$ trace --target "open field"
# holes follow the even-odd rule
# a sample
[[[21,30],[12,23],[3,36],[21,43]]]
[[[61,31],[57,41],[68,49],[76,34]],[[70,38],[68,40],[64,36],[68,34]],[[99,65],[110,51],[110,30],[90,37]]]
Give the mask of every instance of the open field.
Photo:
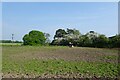
[[[118,51],[114,49],[106,49],[94,48],[76,47],[72,48],[59,46],[3,46],[2,51],[3,49],[2,58],[2,68],[3,76],[4,78],[8,78],[12,77],[13,78],[17,77],[22,78],[20,77],[31,78],[40,77],[44,78],[45,77],[50,78],[48,77],[61,78],[84,78],[109,77],[113,78],[117,77],[118,73]]]

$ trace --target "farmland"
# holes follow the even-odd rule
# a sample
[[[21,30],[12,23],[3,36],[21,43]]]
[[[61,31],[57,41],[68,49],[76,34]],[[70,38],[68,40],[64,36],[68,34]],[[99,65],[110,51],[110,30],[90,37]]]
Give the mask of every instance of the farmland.
[[[24,46],[16,45],[12,46],[4,45],[2,47],[2,66],[3,78],[26,78],[37,78],[35,77],[42,78],[48,78],[52,77],[57,78],[86,78],[103,77],[107,77],[114,78],[118,76],[118,50],[114,49],[96,48],[79,47],[69,48],[71,47],[59,46]]]

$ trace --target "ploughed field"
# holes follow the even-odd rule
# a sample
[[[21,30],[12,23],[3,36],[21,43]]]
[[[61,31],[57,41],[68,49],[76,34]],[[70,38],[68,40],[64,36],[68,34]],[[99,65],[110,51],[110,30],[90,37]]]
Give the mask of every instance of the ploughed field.
[[[18,45],[10,46],[6,45],[2,47],[2,70],[3,74],[2,77],[5,78],[52,78],[50,77],[55,78],[97,78],[102,77],[107,78],[105,77],[116,78],[118,75],[118,69],[120,68],[118,65],[118,51],[117,49],[113,49],[95,48],[77,47],[72,48],[68,47],[58,46],[22,46]]]

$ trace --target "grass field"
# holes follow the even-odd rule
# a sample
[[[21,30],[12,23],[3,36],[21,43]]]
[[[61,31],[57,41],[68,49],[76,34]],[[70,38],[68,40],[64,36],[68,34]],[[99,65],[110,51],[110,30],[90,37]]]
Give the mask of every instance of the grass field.
[[[2,48],[2,67],[3,77],[6,78],[11,78],[9,77],[15,78],[19,77],[19,78],[23,77],[28,78],[33,78],[38,77],[43,78],[47,77],[48,78],[52,77],[57,78],[80,78],[86,78],[103,77],[107,77],[114,78],[118,76],[118,67],[119,69],[118,62],[118,51],[114,49],[106,49],[94,48],[76,47],[72,48],[60,46],[22,46],[16,45],[18,46],[12,46],[4,45]]]
[[[6,45],[10,46],[17,45],[21,45],[23,43],[0,43],[0,47],[2,44],[3,46]]]

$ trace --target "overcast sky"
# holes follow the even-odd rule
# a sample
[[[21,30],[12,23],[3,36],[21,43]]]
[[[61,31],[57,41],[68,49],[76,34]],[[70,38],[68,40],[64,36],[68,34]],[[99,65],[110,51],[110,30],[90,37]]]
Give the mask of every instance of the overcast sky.
[[[77,3],[69,2],[48,2],[42,3],[44,2],[21,2],[17,3],[10,2],[4,3],[6,2],[2,3],[2,14],[3,35],[3,39],[11,39],[11,34],[14,34],[15,40],[22,40],[22,38],[25,34],[29,33],[29,31],[33,30],[37,30],[48,33],[52,36],[51,37],[50,39],[52,40],[56,30],[60,28],[64,29],[68,28],[72,28],[78,29],[83,35],[91,30],[93,30],[101,34],[104,34],[109,37],[110,36],[112,36],[118,33],[118,3],[116,2],[76,2]]]

